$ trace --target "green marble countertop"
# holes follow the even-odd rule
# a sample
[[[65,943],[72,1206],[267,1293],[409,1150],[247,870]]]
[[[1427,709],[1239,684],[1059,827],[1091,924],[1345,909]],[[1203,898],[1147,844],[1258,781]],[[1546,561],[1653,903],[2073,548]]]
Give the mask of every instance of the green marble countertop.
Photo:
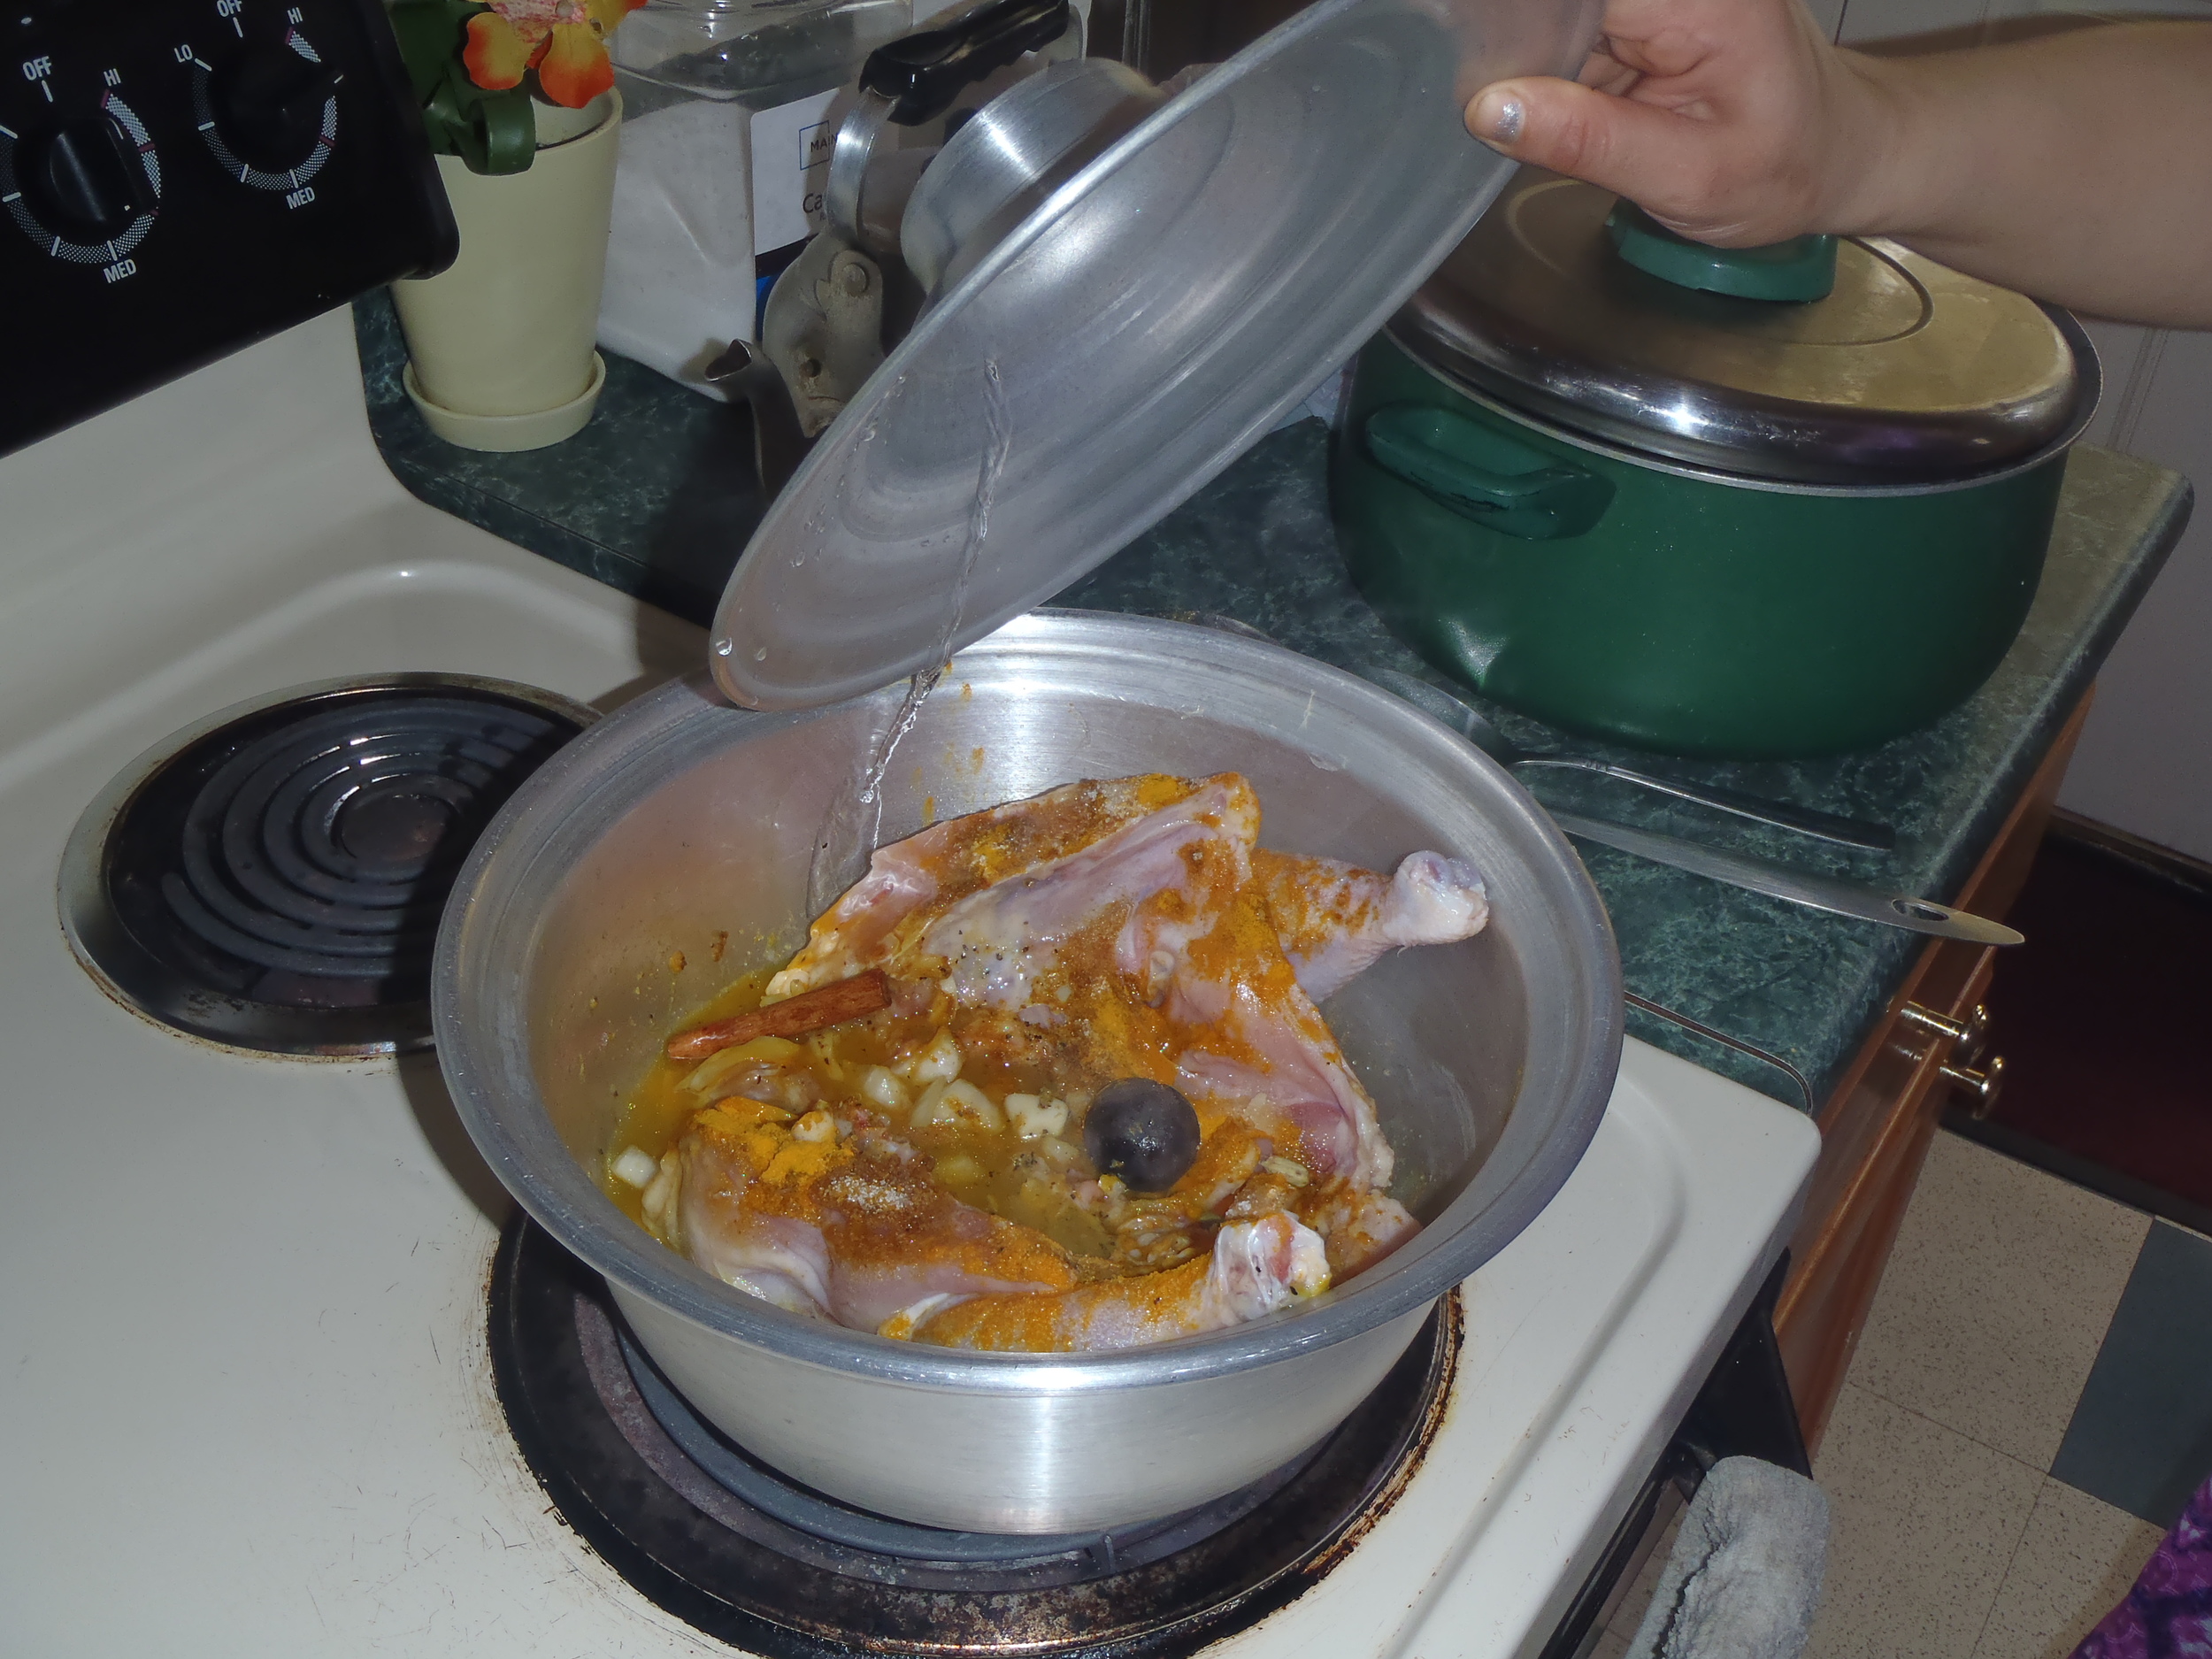
[[[1872,749],[1811,762],[1732,764],[1668,758],[1665,771],[1894,825],[1900,843],[1892,854],[1858,852],[1679,804],[1609,780],[1573,773],[1539,774],[1535,793],[1562,809],[1660,829],[1816,871],[1939,898],[1955,895],[2078,701],[2186,521],[2192,497],[2185,480],[2154,465],[2085,445],[2071,458],[2043,580],[2022,636],[1985,686],[1936,726]],[[763,506],[751,471],[749,419],[612,355],[599,415],[575,440],[527,455],[483,456],[449,447],[430,434],[399,389],[403,350],[387,299],[380,293],[356,307],[373,432],[392,470],[416,495],[557,560],[703,625]],[[1792,1062],[1825,1100],[1926,941],[1924,936],[1818,913],[1593,846],[1581,850],[1612,914],[1629,990]],[[1216,612],[1250,624],[1293,648],[1358,673],[1383,667],[1448,685],[1385,629],[1345,576],[1326,506],[1326,429],[1311,420],[1276,432],[1164,522],[1057,597],[1060,604],[1165,615]],[[1633,1010],[1634,1033],[1796,1105],[1802,1096],[1782,1072]],[[1564,735],[1463,693],[1517,741],[1650,764],[1652,757]]]

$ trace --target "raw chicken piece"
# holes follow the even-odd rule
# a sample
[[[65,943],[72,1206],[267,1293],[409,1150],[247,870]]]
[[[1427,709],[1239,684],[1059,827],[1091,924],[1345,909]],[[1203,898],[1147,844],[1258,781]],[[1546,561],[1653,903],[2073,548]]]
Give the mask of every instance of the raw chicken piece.
[[[820,1141],[802,1140],[783,1109],[741,1097],[700,1111],[645,1197],[645,1217],[667,1243],[724,1282],[788,1310],[870,1331],[926,1297],[1071,1288],[1079,1278],[1067,1253],[1043,1235],[959,1202],[931,1179],[926,1161],[890,1136],[856,1127],[853,1136],[840,1135],[826,1112],[809,1113],[797,1127],[824,1119],[830,1133]]]
[[[1389,878],[1333,860],[1259,850],[1253,855],[1253,895],[1271,923],[1307,995],[1322,1002],[1393,949],[1455,942],[1481,930],[1487,918],[1486,894],[1480,875],[1471,864],[1429,851],[1409,854]]]
[[[1255,1221],[1231,1222],[1221,1228],[1210,1256],[1161,1272],[1082,1287],[1057,1294],[982,1294],[919,1319],[911,1334],[921,1342],[964,1348],[1033,1351],[1118,1348],[1158,1341],[1248,1322],[1328,1287],[1330,1274],[1322,1239],[1297,1220],[1279,1212]]]
[[[1258,803],[1242,780],[1211,780],[1182,799],[1129,822],[1077,852],[977,891],[936,915],[921,936],[919,953],[946,960],[945,987],[963,1003],[1018,1010],[1030,1004],[1036,983],[1060,965],[1060,953],[1073,937],[1109,912],[1127,914],[1114,937],[1110,966],[1156,993],[1197,936],[1208,933],[1249,876],[1251,844],[1257,833]]]
[[[809,941],[767,987],[766,1001],[777,1001],[891,960],[913,945],[917,930],[994,884],[1040,874],[1045,866],[1087,851],[1096,854],[1118,831],[1208,792],[1207,803],[1187,809],[1187,818],[1219,815],[1223,821],[1205,827],[1225,831],[1248,848],[1256,833],[1259,804],[1244,780],[1230,775],[1196,784],[1156,773],[1125,779],[1079,781],[1028,799],[949,819],[874,851],[867,874],[810,927]]]
[[[1288,1147],[1313,1171],[1378,1188],[1389,1179],[1392,1156],[1369,1101],[1265,923],[1241,895],[1251,876],[1258,820],[1257,801],[1244,780],[1228,775],[1192,785],[1167,779],[1132,780],[1149,787],[1122,793],[1163,804],[1118,823],[1094,842],[942,902],[953,882],[939,881],[936,900],[918,902],[879,939],[892,949],[891,971],[905,977],[939,977],[963,1009],[1006,1011],[1046,1033],[1064,1030],[1090,1086],[1132,1075],[1176,1083],[1201,1110],[1240,1118]],[[1041,810],[1058,812],[1066,790],[1037,798]],[[998,809],[987,829],[1002,833],[1010,810]],[[944,837],[938,856],[956,860],[958,843]]]
[[[1384,1193],[1360,1190],[1346,1186],[1325,1195],[1306,1217],[1324,1235],[1330,1270],[1336,1279],[1348,1278],[1379,1262],[1417,1231],[1419,1224],[1404,1207]]]
[[[930,1050],[946,1048],[949,1069],[925,1070],[918,1048],[907,1075],[940,1091],[917,1105],[912,1133],[928,1141],[922,1112],[961,1076],[1042,1078],[1076,1108],[1105,1082],[1137,1076],[1175,1084],[1198,1111],[1199,1159],[1170,1194],[1132,1195],[1112,1180],[1064,1190],[1113,1240],[1110,1256],[1076,1256],[1041,1233],[959,1202],[934,1180],[933,1160],[856,1110],[853,1133],[824,1133],[825,1110],[790,1125],[790,1102],[726,1100],[697,1117],[645,1198],[649,1225],[724,1281],[791,1310],[885,1334],[955,1346],[1059,1350],[1148,1342],[1258,1317],[1379,1259],[1417,1227],[1385,1192],[1394,1161],[1374,1110],[1313,1002],[1396,945],[1464,937],[1483,924],[1483,886],[1471,869],[1431,853],[1407,858],[1394,877],[1257,850],[1258,803],[1244,779],[1225,774],[1195,782],[1157,775],[1079,784],[939,825],[875,853],[868,874],[812,926],[807,944],[768,986],[772,1003],[880,967],[895,987],[882,1032],[929,1013]],[[963,1081],[979,1110],[1000,1110]]]
[[[1174,1082],[1202,1110],[1208,1102],[1264,1131],[1316,1175],[1341,1177],[1363,1188],[1380,1189],[1390,1179],[1394,1159],[1371,1101],[1351,1071],[1325,1023],[1300,985],[1272,931],[1248,902],[1240,897],[1226,909],[1219,926],[1178,966],[1169,1007],[1184,1019],[1187,1035],[1176,1060]]]
[[[910,1147],[877,1132],[802,1140],[810,1125],[768,1103],[736,1098],[700,1112],[646,1198],[646,1213],[669,1243],[726,1283],[787,1310],[859,1328],[949,1346],[1064,1351],[1128,1346],[1245,1322],[1325,1288],[1331,1274],[1324,1240],[1294,1218],[1279,1212],[1222,1226],[1210,1256],[1168,1271],[1079,1285],[1079,1263],[1041,1235],[956,1202],[927,1179]]]

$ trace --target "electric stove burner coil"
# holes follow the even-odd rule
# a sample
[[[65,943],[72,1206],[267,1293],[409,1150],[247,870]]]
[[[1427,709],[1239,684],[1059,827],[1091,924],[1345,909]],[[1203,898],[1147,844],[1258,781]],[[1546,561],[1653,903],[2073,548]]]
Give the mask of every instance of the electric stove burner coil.
[[[561,1515],[636,1589],[695,1627],[764,1659],[842,1659],[861,1655],[1099,1656],[1165,1659],[1247,1627],[1295,1597],[1335,1563],[1405,1486],[1442,1417],[1460,1343],[1456,1297],[1447,1296],[1384,1382],[1329,1438],[1261,1481],[1195,1510],[1106,1533],[1026,1538],[943,1531],[868,1514],[795,1484],[699,1420],[626,1334],[603,1284],[534,1224],[519,1218],[504,1232],[491,1278],[489,1346],[499,1395],[519,1447]]]
[[[520,782],[594,717],[590,709],[521,686],[456,676],[412,675],[309,686],[226,710],[139,757],[82,816],[64,859],[62,919],[81,960],[122,1002],[164,1025],[230,1046],[281,1054],[350,1056],[428,1047],[428,978],[438,922],[455,875],[471,847]]]

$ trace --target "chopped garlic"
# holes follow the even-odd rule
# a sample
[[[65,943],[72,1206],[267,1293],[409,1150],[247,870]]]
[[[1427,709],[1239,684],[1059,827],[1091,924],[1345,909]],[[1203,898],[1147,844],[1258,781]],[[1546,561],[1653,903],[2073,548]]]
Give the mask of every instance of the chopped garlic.
[[[1046,1103],[1034,1094],[1017,1093],[1007,1094],[1004,1103],[1006,1115],[1020,1139],[1030,1140],[1059,1134],[1066,1126],[1068,1110],[1064,1102],[1056,1102]]]
[[[824,1109],[818,1107],[805,1113],[790,1127],[793,1137],[802,1142],[815,1143],[832,1141],[837,1139],[838,1132],[836,1122],[832,1114]]]
[[[1271,1156],[1262,1162],[1260,1168],[1278,1176],[1294,1187],[1302,1188],[1308,1185],[1310,1174],[1304,1165],[1294,1160],[1279,1156]]]
[[[664,1243],[679,1248],[677,1203],[682,1165],[681,1151],[673,1148],[661,1158],[656,1176],[644,1192],[641,1202],[641,1214],[649,1230]]]
[[[994,1131],[1004,1127],[1005,1119],[998,1105],[973,1084],[964,1081],[952,1081],[946,1086],[943,1100],[945,1105],[960,1114]]]
[[[926,1084],[936,1081],[950,1082],[959,1076],[964,1058],[960,1047],[949,1033],[941,1033],[916,1059],[910,1074],[915,1081]]]
[[[626,1148],[610,1165],[611,1172],[617,1178],[634,1188],[642,1189],[649,1185],[658,1172],[659,1167],[657,1161],[641,1148],[634,1145]]]
[[[910,1127],[918,1131],[933,1124],[949,1121],[956,1115],[945,1103],[945,1095],[949,1085],[941,1081],[930,1084],[924,1091],[910,1117]]]
[[[915,1130],[963,1118],[993,1131],[1004,1127],[1004,1118],[998,1106],[974,1084],[956,1080],[933,1082],[925,1090],[910,1119],[910,1127]]]
[[[904,1110],[910,1102],[909,1091],[896,1074],[882,1065],[871,1065],[862,1073],[858,1085],[859,1094],[871,1103],[888,1110]]]

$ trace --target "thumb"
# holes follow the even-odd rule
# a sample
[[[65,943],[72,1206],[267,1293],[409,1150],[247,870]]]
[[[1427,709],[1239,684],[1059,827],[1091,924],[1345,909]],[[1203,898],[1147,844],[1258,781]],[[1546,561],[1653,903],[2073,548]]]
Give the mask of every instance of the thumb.
[[[1471,134],[1513,159],[1579,179],[1637,203],[1664,219],[1694,204],[1681,200],[1684,183],[1711,172],[1702,154],[1713,138],[1707,123],[1561,79],[1532,77],[1497,82],[1478,93],[1466,108],[1464,120]]]

